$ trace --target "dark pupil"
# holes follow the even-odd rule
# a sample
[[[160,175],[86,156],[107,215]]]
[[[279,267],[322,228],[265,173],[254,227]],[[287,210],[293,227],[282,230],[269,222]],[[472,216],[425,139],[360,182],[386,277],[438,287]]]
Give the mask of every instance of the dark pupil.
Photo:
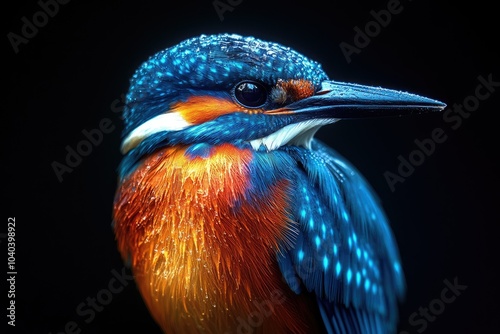
[[[252,83],[247,82],[240,84],[237,88],[235,93],[237,98],[239,102],[247,106],[252,107],[256,107],[262,105],[265,101],[265,93],[262,88]]]

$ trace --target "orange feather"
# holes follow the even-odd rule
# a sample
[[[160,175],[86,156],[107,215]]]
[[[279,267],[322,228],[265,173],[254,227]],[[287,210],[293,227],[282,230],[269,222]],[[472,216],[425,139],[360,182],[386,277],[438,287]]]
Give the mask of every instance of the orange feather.
[[[166,333],[219,333],[223,331],[236,332],[244,320],[256,332],[285,333],[299,333],[312,330],[307,327],[311,311],[288,287],[282,278],[275,259],[279,244],[295,227],[287,215],[289,185],[287,180],[279,180],[271,187],[267,198],[252,198],[253,205],[249,205],[246,191],[251,180],[248,167],[252,158],[252,151],[238,149],[228,143],[213,148],[209,158],[191,158],[185,155],[185,147],[165,148],[146,158],[138,168],[122,182],[116,197],[114,210],[115,228],[119,249],[123,257],[130,259],[137,285],[153,317]],[[257,303],[270,305],[273,314],[263,314]],[[255,312],[261,312],[262,317],[258,318]]]
[[[200,124],[214,119],[225,114],[237,112],[249,112],[246,109],[238,105],[229,99],[206,96],[191,96],[185,101],[177,102],[172,105],[170,109],[174,112],[178,112],[186,121],[192,124]]]

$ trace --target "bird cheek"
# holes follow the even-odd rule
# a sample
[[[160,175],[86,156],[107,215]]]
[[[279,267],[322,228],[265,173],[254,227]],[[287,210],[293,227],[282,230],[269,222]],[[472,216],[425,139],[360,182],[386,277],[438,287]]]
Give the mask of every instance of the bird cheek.
[[[171,112],[177,112],[189,123],[195,125],[201,124],[212,120],[220,116],[236,112],[248,112],[246,109],[225,98],[220,97],[200,96],[193,96],[183,101],[174,103],[171,107]]]

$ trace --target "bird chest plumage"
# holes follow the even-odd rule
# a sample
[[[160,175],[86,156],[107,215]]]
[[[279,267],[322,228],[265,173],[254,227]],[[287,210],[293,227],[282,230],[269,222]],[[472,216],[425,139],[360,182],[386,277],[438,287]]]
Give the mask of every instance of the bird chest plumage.
[[[166,331],[174,327],[178,333],[199,332],[218,332],[224,328],[229,332],[258,323],[261,330],[272,333],[309,331],[316,328],[309,323],[314,318],[303,299],[291,292],[279,271],[275,254],[285,245],[290,248],[298,233],[297,222],[292,221],[289,214],[291,202],[292,181],[284,176],[256,186],[266,177],[261,174],[278,175],[273,164],[256,166],[252,151],[225,144],[211,148],[201,156],[186,152],[186,147],[174,147],[159,150],[147,158],[122,184],[117,194],[115,206],[115,227],[121,253],[130,259],[139,288],[155,319]],[[260,312],[252,317],[248,321],[248,314]],[[259,192],[251,188],[260,187]]]

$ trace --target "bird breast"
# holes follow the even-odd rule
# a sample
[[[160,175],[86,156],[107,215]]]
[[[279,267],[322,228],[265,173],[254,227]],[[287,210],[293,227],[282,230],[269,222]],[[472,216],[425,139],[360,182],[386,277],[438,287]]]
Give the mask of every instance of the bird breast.
[[[282,279],[275,258],[283,239],[291,226],[287,211],[288,204],[289,181],[284,179],[275,181],[260,198],[248,190],[255,186],[251,169],[253,152],[225,144],[211,148],[209,156],[195,157],[186,154],[186,146],[164,148],[144,159],[134,172],[121,181],[115,200],[114,215],[116,236],[122,256],[130,260],[138,287],[153,316],[166,332],[196,332],[202,329],[215,332],[225,330],[234,331],[238,325],[238,318],[246,319],[255,309],[255,301],[271,301],[277,294],[290,299],[294,298]],[[282,319],[283,325],[300,328],[301,324],[294,324],[300,318],[296,309],[285,308],[277,304],[272,308]],[[278,330],[279,322],[275,320],[262,328],[272,326]]]

